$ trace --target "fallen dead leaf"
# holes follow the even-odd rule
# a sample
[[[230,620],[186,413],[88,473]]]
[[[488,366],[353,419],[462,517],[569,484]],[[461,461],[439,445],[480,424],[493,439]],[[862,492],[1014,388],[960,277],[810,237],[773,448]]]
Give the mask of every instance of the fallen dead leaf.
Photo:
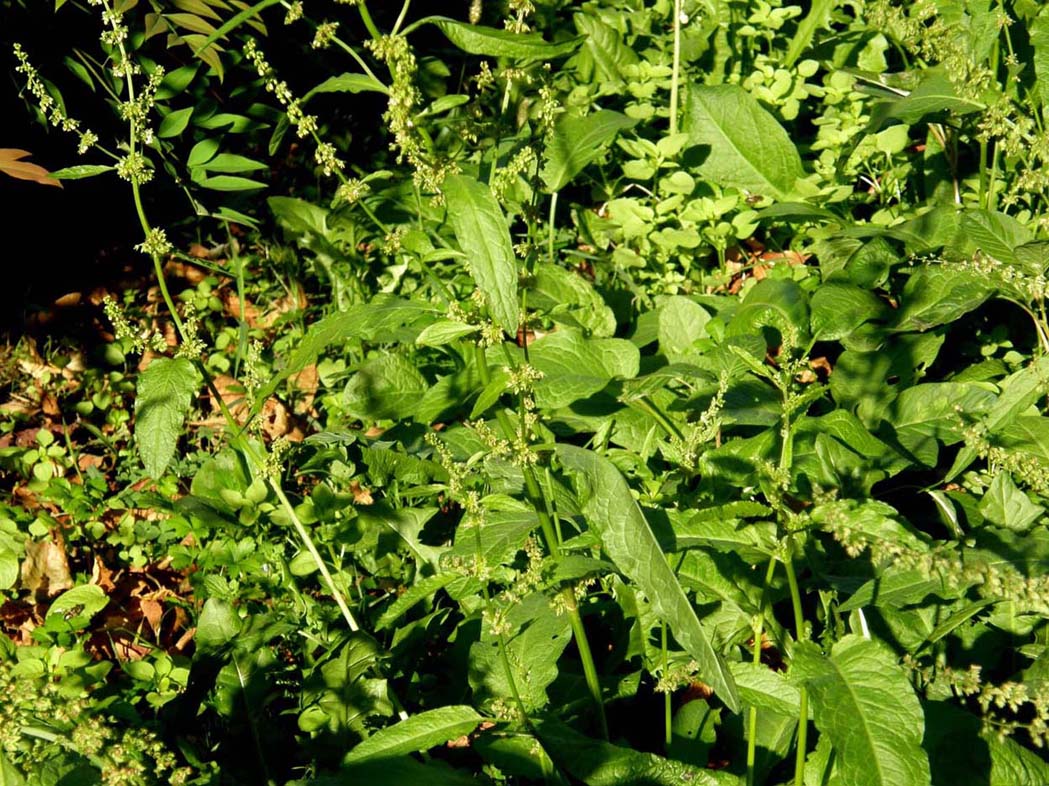
[[[26,544],[26,554],[21,566],[21,587],[34,593],[38,597],[52,597],[74,586],[64,545],[61,541],[45,540],[38,542],[31,542]]]
[[[360,486],[359,482],[355,480],[351,482],[349,487],[353,496],[355,504],[362,505],[369,505],[373,504],[374,500],[369,490]]]

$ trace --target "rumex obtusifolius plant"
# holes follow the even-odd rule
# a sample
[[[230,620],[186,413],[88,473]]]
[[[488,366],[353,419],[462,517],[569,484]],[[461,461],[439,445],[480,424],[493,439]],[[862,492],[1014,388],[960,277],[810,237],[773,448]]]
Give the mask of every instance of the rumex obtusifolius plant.
[[[136,379],[133,432],[138,455],[119,454],[129,484],[152,476],[166,527],[125,520],[112,531],[75,517],[76,558],[105,542],[146,566],[147,532],[166,539],[155,560],[185,573],[190,586],[166,601],[194,617],[197,633],[174,667],[159,636],[111,676],[62,667],[60,650],[86,653],[108,597],[81,571],[83,602],[57,596],[22,660],[89,700],[111,689],[175,736],[202,783],[215,771],[234,779],[378,778],[609,783],[1044,783],[1045,646],[1046,360],[1044,197],[1038,179],[1048,18],[1032,4],[914,3],[588,2],[463,3],[460,20],[358,3],[268,8],[202,3],[176,12],[101,5],[103,60],[92,60],[127,132],[111,154],[73,120],[19,49],[17,67],[47,120],[114,164],[57,171],[59,178],[114,173],[128,180],[163,306],[143,319],[108,303],[115,339],[126,352],[157,354]],[[63,453],[39,443],[4,455],[13,472],[34,473],[38,492],[73,507]],[[149,189],[174,176],[193,210],[188,222],[150,223]],[[270,275],[290,294],[301,282],[315,305],[251,316],[248,301]],[[26,532],[42,543],[51,529],[31,516],[12,513],[0,554],[20,572]],[[312,89],[261,22],[279,25],[325,73]],[[203,64],[163,69],[146,45],[155,30]],[[165,277],[172,262],[197,266],[212,278],[173,294]],[[346,99],[377,98],[374,120],[339,129]],[[215,243],[215,259],[182,253],[197,236]],[[244,115],[207,104],[248,94]],[[207,719],[207,737],[187,733],[185,717]],[[27,761],[16,744],[4,762],[21,774]]]

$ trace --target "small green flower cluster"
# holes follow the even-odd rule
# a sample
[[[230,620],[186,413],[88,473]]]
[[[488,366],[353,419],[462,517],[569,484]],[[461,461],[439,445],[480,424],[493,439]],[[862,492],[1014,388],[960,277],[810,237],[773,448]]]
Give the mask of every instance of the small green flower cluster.
[[[87,759],[99,772],[102,786],[149,786],[162,783],[177,786],[186,783],[193,774],[192,768],[177,766],[177,760],[151,730],[121,727],[107,717],[90,712],[91,702],[86,694],[72,695],[59,683],[43,677],[34,678],[21,671],[16,673],[15,664],[5,658],[0,658],[0,695],[5,696],[0,708],[0,750],[13,765],[29,772],[39,772],[49,761],[60,758],[71,750]]]
[[[130,343],[132,352],[141,354],[148,349],[158,353],[166,350],[167,342],[159,331],[133,327],[122,307],[109,295],[103,300],[103,308],[106,317],[113,326],[117,340]]]
[[[98,143],[98,137],[94,132],[83,128],[80,122],[69,116],[59,102],[52,98],[35,68],[28,59],[28,55],[20,44],[15,43],[12,49],[18,62],[15,71],[24,75],[26,82],[26,88],[36,101],[38,108],[53,126],[65,132],[75,134],[79,137],[78,152],[81,156]]]
[[[412,166],[414,183],[421,189],[430,193],[437,193],[446,176],[457,171],[455,165],[446,160],[434,160],[425,147],[416,128],[414,114],[421,100],[421,93],[414,83],[418,68],[415,56],[406,38],[400,35],[387,35],[377,39],[369,40],[365,44],[379,60],[385,63],[390,72],[392,79],[387,110],[383,116],[394,137],[390,147],[397,152],[399,162],[406,162]]]
[[[974,664],[962,671],[940,664],[935,667],[925,666],[909,654],[904,656],[903,663],[914,674],[918,684],[928,694],[975,698],[983,715],[985,726],[1003,740],[1021,730],[1027,732],[1034,747],[1043,748],[1049,745],[1049,683],[1039,683],[1033,687],[1018,681],[1008,681],[998,685],[984,683],[981,674],[981,666]],[[1003,718],[1000,713],[1007,710],[1013,717]],[[1022,720],[1015,718],[1017,714],[1031,718]]]

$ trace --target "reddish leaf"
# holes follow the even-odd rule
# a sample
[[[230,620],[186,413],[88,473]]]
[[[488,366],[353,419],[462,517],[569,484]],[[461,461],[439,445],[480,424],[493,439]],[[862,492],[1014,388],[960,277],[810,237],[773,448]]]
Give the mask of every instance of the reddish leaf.
[[[50,177],[48,171],[41,166],[20,160],[31,155],[27,150],[0,148],[0,171],[4,172],[14,178],[33,181],[43,185],[62,187],[60,182]]]

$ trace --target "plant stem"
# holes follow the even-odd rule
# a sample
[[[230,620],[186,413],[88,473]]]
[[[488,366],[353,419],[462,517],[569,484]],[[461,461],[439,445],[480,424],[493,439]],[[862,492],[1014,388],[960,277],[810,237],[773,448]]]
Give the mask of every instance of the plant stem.
[[[360,16],[368,32],[372,39],[377,41],[382,38],[382,35],[376,26],[367,8],[365,0],[358,0],[357,5]]]
[[[561,593],[568,611],[570,624],[582,664],[587,685],[598,711],[599,725],[604,739],[608,739],[608,726],[596,667],[574,593],[570,587],[563,587]],[[561,557],[560,547],[547,501],[532,467],[526,465],[521,468],[525,484],[526,495],[536,512],[547,548],[552,557],[558,562]],[[483,385],[489,385],[491,377],[483,347],[474,345],[475,358]],[[504,433],[512,439],[514,435],[514,428],[504,410],[496,408],[496,419]]]
[[[789,535],[786,542],[787,553],[783,561],[788,581],[795,624],[795,642],[802,642],[805,638],[805,628],[799,587],[793,564],[793,540]],[[808,713],[807,704],[807,689],[802,685],[799,690],[800,698],[797,744],[795,766],[794,786],[804,786],[805,761],[807,750]]]
[[[754,641],[752,655],[752,660],[755,665],[760,665],[761,646],[764,624],[765,604],[767,592],[775,573],[776,560],[773,556],[769,561],[764,581],[757,619],[757,623],[754,630]],[[756,742],[758,711],[756,705],[750,705],[748,713],[747,753],[746,768],[747,766],[746,782],[747,786],[754,786],[756,757]]]
[[[548,240],[547,244],[548,258],[548,262],[552,265],[555,261],[554,251],[555,231],[555,215],[559,192],[555,191],[551,196],[548,227]]]
[[[668,754],[673,740],[672,719],[672,699],[670,690],[668,688],[664,693],[664,736],[665,748]],[[669,671],[668,654],[668,641],[667,626],[665,621],[660,621],[661,635],[662,671],[663,680],[666,680]]]
[[[681,19],[683,14],[682,7],[682,0],[674,0],[673,15],[673,57],[670,102],[670,135],[676,134],[678,125],[678,109],[681,53]]]

